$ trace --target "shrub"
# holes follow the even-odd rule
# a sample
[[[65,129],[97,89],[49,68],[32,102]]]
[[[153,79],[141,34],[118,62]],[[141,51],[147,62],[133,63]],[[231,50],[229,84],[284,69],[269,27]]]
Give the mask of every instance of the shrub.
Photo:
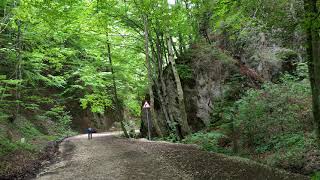
[[[241,135],[243,146],[257,148],[256,151],[261,153],[278,147],[280,142],[287,143],[298,142],[303,138],[302,134],[306,131],[312,131],[311,110],[311,96],[308,82],[303,81],[298,83],[293,77],[286,76],[282,79],[283,83],[279,84],[265,84],[261,90],[249,90],[243,98],[236,102],[235,124]]]
[[[192,74],[193,72],[190,66],[183,64],[178,64],[177,67],[177,69],[181,79],[185,80],[190,79],[192,79]]]
[[[25,150],[30,151],[34,150],[35,147],[32,145],[28,143],[21,143],[18,141],[13,141],[6,138],[2,136],[0,136],[0,157],[4,156],[14,151],[19,150]]]
[[[239,143],[241,155],[253,158],[271,165],[290,170],[294,172],[302,172],[306,163],[305,156],[306,152],[310,151],[315,148],[315,139],[313,133],[311,98],[310,88],[308,80],[299,80],[300,76],[298,78],[288,75],[284,75],[280,80],[279,84],[265,83],[261,89],[252,89],[247,91],[241,99],[235,102],[233,106],[223,107],[223,114],[223,122],[226,122],[218,127],[226,134],[231,134],[228,124],[232,123]]]
[[[319,180],[320,178],[320,172],[316,172],[312,177],[311,180]]]
[[[22,137],[30,138],[34,138],[38,136],[41,136],[42,134],[42,132],[41,134],[37,128],[36,130],[36,127],[31,123],[27,121],[25,121],[21,122],[18,126],[18,128],[22,135]]]
[[[70,114],[69,116],[69,112],[66,112],[64,106],[55,106],[45,113],[45,116],[48,117],[55,122],[55,126],[51,128],[54,128],[54,132],[58,133],[58,136],[67,136],[71,134],[73,134],[70,127],[72,122],[72,118]]]
[[[219,146],[219,140],[226,137],[225,135],[220,132],[216,131],[211,131],[213,132],[200,132],[192,134],[186,137],[182,142],[188,144],[195,144],[200,145],[201,148],[207,151],[217,152],[222,153],[227,153],[227,154],[231,153],[231,151],[230,149],[226,149],[224,148]]]

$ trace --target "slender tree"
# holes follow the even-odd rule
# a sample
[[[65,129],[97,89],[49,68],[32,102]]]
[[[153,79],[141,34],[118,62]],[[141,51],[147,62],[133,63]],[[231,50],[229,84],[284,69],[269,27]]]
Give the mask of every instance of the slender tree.
[[[304,0],[305,13],[306,19],[306,25],[307,43],[307,47],[308,63],[310,80],[312,93],[313,98],[312,99],[314,121],[316,126],[316,131],[318,139],[318,144],[320,147],[320,39],[319,35],[320,31],[319,10],[317,6],[317,0]]]
[[[180,122],[179,122],[181,126],[181,132],[183,136],[188,134],[191,133],[191,130],[188,124],[187,117],[187,113],[185,108],[184,95],[181,82],[176,66],[174,58],[172,43],[172,41],[171,37],[169,38],[168,39],[168,45],[169,57],[168,57],[173,73],[176,85],[177,91],[178,100],[178,104],[180,112],[181,117],[179,118],[178,118]]]
[[[154,102],[153,85],[152,70],[151,63],[149,57],[149,40],[148,25],[148,21],[147,16],[144,16],[143,18],[144,24],[144,28],[145,44],[145,48],[146,64],[148,73],[149,85],[149,89],[150,103],[151,109],[150,107],[152,121],[158,134],[158,135],[162,136],[163,135],[159,126],[157,120],[154,108]]]
[[[125,127],[124,122],[124,117],[123,112],[121,107],[122,107],[119,100],[117,91],[116,78],[114,72],[113,64],[112,59],[110,43],[108,33],[106,33],[107,42],[108,60],[109,60],[110,68],[112,76],[112,80],[113,88],[114,98],[116,109],[117,114],[120,122],[121,123],[121,127],[124,133],[125,137],[129,138],[130,137]]]
[[[20,19],[17,19],[17,28],[18,28],[16,36],[16,54],[17,62],[15,71],[17,81],[18,79],[19,81],[19,83],[17,83],[16,88],[16,110],[15,117],[18,117],[20,113],[20,109],[21,93],[21,88],[22,82],[21,84],[22,78],[22,23]],[[15,7],[19,5],[19,1],[14,1],[14,5]]]

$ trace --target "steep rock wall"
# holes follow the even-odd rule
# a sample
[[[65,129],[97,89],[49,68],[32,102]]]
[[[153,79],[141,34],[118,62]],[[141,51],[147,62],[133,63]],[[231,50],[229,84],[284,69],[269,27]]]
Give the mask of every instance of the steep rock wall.
[[[188,122],[193,131],[197,131],[210,124],[211,113],[216,101],[221,99],[226,90],[230,88],[227,83],[233,74],[240,74],[236,65],[236,61],[231,58],[220,51],[209,46],[200,46],[202,45],[193,47],[188,53],[176,60],[179,73],[181,77],[183,87],[186,109],[188,116]],[[168,108],[176,121],[180,117],[180,112],[178,107],[176,85],[173,76],[172,70],[169,65],[164,71],[164,77],[167,90],[167,96]],[[155,106],[158,117],[160,121],[163,117],[160,106]]]
[[[203,44],[197,44],[190,47],[189,51],[180,56],[176,61],[184,92],[185,105],[188,116],[188,123],[194,132],[202,129],[203,127],[208,126],[212,123],[212,116],[213,110],[218,108],[219,104],[224,101],[235,101],[246,88],[260,88],[260,84],[267,81],[277,80],[281,73],[286,72],[294,72],[297,59],[295,52],[287,49],[276,48],[265,53],[255,52],[261,54],[255,58],[246,59],[242,56],[233,58],[229,55],[225,54],[222,50],[214,46]],[[180,115],[177,92],[172,70],[170,64],[163,70],[163,75],[167,91],[166,94],[167,108],[175,122],[179,122]],[[153,87],[155,96],[155,105],[156,117],[159,123],[166,124],[157,93],[156,89],[161,87]],[[142,114],[142,124],[141,129],[146,130],[145,114]]]
[[[117,114],[112,108],[106,109],[104,114],[101,114],[93,113],[88,109],[82,109],[79,103],[80,102],[72,102],[74,103],[69,103],[67,107],[70,112],[72,116],[72,128],[82,133],[86,131],[84,130],[89,127],[93,127],[94,128],[101,132],[101,131],[105,131],[110,129],[112,127],[113,123],[117,121]]]

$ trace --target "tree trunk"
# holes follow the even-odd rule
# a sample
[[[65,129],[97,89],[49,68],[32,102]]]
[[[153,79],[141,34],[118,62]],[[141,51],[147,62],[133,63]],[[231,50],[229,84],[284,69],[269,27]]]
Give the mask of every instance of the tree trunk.
[[[18,28],[16,43],[16,55],[17,59],[16,72],[16,79],[21,81],[22,79],[22,51],[21,53],[22,47],[22,33],[21,29],[22,25],[21,20],[17,20],[17,24]],[[19,116],[20,112],[21,91],[21,82],[19,82],[16,86],[16,100],[17,104],[16,105],[16,109],[15,118],[17,118]],[[13,120],[15,120],[14,118]],[[16,4],[15,5],[16,7]]]
[[[165,121],[163,121],[159,122],[159,125],[163,133],[163,135],[168,135],[168,134],[170,127],[170,122],[169,115],[167,110],[167,106],[165,102],[164,92],[161,93],[162,86],[160,84],[158,80],[159,79],[154,79],[155,87],[158,97],[160,101],[160,107],[165,119]],[[158,65],[158,66],[155,66],[155,72],[158,72],[160,78],[160,74],[162,74],[162,69],[159,65],[160,59],[156,57],[156,53],[154,49],[154,47],[152,41],[151,42],[151,46],[153,50],[152,53],[152,58],[155,59],[154,62],[157,59]],[[158,57],[159,57],[158,53],[157,56]]]
[[[168,97],[167,93],[167,89],[163,76],[163,69],[162,71],[163,63],[163,58],[165,55],[163,57],[162,53],[164,52],[164,53],[166,52],[162,50],[167,48],[165,47],[160,48],[162,44],[161,39],[157,33],[157,41],[156,43],[158,55],[158,63],[159,69],[162,69],[159,72],[159,78],[160,80],[162,93],[164,101],[164,105],[167,110],[168,116],[168,121],[170,129],[175,129],[176,132],[175,132],[177,135],[177,129],[178,128],[174,127],[174,119],[172,114],[173,114],[170,110]],[[179,137],[178,135],[177,137]]]
[[[166,66],[168,63],[168,59],[166,55],[164,54],[167,54],[166,42],[163,36],[163,33],[161,37],[161,41],[162,47],[163,47],[162,52],[165,56],[164,55]]]
[[[304,0],[305,13],[306,19],[306,25],[307,43],[307,47],[308,63],[310,80],[312,93],[312,98],[313,112],[314,120],[316,131],[318,146],[320,146],[320,43],[319,30],[316,24],[317,23],[316,19],[318,15],[317,0]]]
[[[177,127],[177,123],[174,122],[173,113],[171,110],[171,108],[169,106],[169,102],[167,94],[167,89],[163,76],[163,69],[162,71],[163,63],[163,57],[167,57],[165,55],[165,51],[166,47],[162,47],[162,45],[164,45],[161,40],[162,39],[158,32],[156,34],[156,44],[158,59],[158,64],[160,85],[158,87],[160,86],[161,87],[162,95],[162,99],[159,100],[162,101],[164,110],[166,115],[165,116],[170,131],[176,134],[177,140],[181,140],[182,138],[182,136],[180,132],[179,133],[179,128]],[[160,91],[160,90],[161,89],[157,90]]]
[[[111,53],[111,49],[108,34],[106,34],[107,40],[107,46],[108,56],[110,67],[111,72],[112,76],[113,87],[114,99],[116,106],[116,110],[118,117],[119,115],[119,120],[121,124],[121,127],[123,131],[126,138],[130,138],[130,137],[126,129],[123,120],[124,122],[124,116],[122,112],[120,102],[118,98],[116,82],[115,77],[113,66],[112,58]]]
[[[171,38],[168,38],[168,41],[169,61],[171,64],[172,69],[176,85],[178,98],[178,104],[181,117],[179,118],[179,122],[181,126],[181,132],[183,136],[187,135],[191,133],[191,130],[188,124],[187,119],[187,114],[185,108],[184,95],[181,82],[176,66],[174,58],[173,50],[172,45]]]
[[[179,45],[180,55],[184,53],[185,51],[185,46],[183,37],[181,33],[179,33]]]
[[[126,138],[130,138],[130,137],[126,129],[123,121],[120,121],[122,130],[123,130],[124,134]]]
[[[171,36],[170,40],[172,44],[171,44],[173,48],[174,52],[178,58],[180,55],[176,47],[176,45],[173,41]]]
[[[146,15],[144,18],[144,28],[145,42],[145,46],[146,64],[148,73],[149,85],[150,104],[151,108],[150,109],[151,113],[151,117],[153,124],[155,127],[156,131],[159,136],[163,136],[160,128],[158,124],[157,119],[155,115],[154,104],[154,96],[152,86],[153,88],[152,70],[151,63],[149,59],[149,46],[148,41],[149,43],[148,25],[148,21]]]

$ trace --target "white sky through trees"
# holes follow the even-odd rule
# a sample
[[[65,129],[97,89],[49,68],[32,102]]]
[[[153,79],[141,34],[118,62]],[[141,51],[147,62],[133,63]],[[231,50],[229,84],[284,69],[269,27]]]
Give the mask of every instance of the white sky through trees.
[[[175,0],[168,0],[168,3],[171,4],[175,4]]]

